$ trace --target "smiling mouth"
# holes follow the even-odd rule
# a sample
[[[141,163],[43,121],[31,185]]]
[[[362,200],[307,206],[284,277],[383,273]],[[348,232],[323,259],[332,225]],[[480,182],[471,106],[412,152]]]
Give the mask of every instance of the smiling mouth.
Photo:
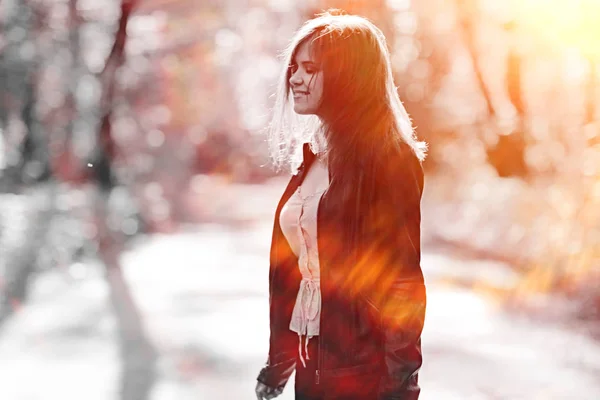
[[[297,91],[299,92],[294,92],[294,96],[308,95],[311,92],[305,92]]]

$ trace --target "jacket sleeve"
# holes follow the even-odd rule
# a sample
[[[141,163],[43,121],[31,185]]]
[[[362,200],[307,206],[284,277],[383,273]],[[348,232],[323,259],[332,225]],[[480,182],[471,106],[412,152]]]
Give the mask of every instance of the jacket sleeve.
[[[286,242],[282,238],[282,233],[277,222],[280,209],[277,210],[275,220],[272,241],[269,274],[269,314],[270,328],[269,351],[267,362],[258,375],[257,380],[272,388],[283,388],[286,384],[295,368],[298,342],[298,336],[288,328],[296,298],[292,289],[292,282],[298,281],[299,269],[294,267],[296,263]]]
[[[424,323],[426,302],[424,281],[420,266],[420,205],[424,181],[423,171],[419,159],[410,151],[405,151],[397,161],[387,165],[379,175],[371,223],[372,254],[376,254],[374,261],[378,265],[379,283],[377,292],[371,294],[373,302],[378,306],[381,319],[382,338],[385,362],[385,372],[380,385],[379,400],[415,400],[419,398],[418,372],[422,364],[421,343],[420,338]]]
[[[269,357],[265,366],[261,370],[258,376],[257,380],[269,387],[276,389],[285,387],[286,384],[295,368],[295,353],[293,357],[285,356],[278,360],[273,360]]]
[[[280,306],[270,301],[271,317],[271,330],[269,344],[269,354],[266,364],[261,370],[257,378],[257,380],[272,388],[283,388],[286,384],[295,368],[297,350],[298,336],[290,330],[278,324],[277,318],[274,314]]]

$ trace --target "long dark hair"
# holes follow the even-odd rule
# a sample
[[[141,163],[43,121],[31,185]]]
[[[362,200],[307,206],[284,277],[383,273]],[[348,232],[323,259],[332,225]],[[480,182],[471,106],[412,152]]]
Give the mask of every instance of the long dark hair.
[[[276,167],[290,166],[292,171],[298,163],[299,149],[304,142],[309,142],[315,151],[327,153],[333,177],[349,166],[360,166],[366,161],[388,154],[390,149],[399,149],[405,143],[421,161],[425,158],[426,144],[417,140],[409,117],[399,98],[393,79],[390,57],[383,33],[371,22],[363,17],[328,11],[306,22],[297,32],[283,54],[285,67],[280,76],[273,115],[268,133],[272,159]],[[322,70],[324,79],[323,94],[317,116],[299,116],[294,114],[289,100],[291,65],[299,46],[309,42],[311,55]]]

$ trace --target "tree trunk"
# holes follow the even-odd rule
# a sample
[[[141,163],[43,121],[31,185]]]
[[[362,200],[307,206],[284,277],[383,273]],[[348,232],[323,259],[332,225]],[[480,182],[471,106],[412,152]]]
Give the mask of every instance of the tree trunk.
[[[141,316],[123,276],[119,258],[125,242],[125,236],[121,230],[109,228],[107,221],[111,211],[109,200],[110,193],[116,182],[111,166],[117,152],[111,134],[111,115],[115,90],[117,69],[123,64],[125,44],[127,37],[126,30],[128,19],[135,4],[134,0],[123,0],[121,4],[121,15],[114,43],[103,70],[98,77],[102,86],[101,103],[101,119],[97,151],[93,160],[92,177],[97,185],[95,201],[95,213],[98,235],[100,256],[105,265],[110,300],[117,320],[119,344],[123,366],[120,394],[122,400],[146,400],[149,396],[156,377],[155,362],[157,355],[153,346],[146,336]]]
[[[595,62],[593,57],[588,57],[589,73],[588,81],[586,86],[587,90],[587,97],[586,112],[585,123],[588,124],[592,123],[596,121],[596,105],[597,101],[598,79],[597,66]]]
[[[156,351],[146,335],[142,318],[124,278],[120,262],[120,255],[126,238],[122,232],[111,229],[106,223],[111,211],[109,207],[109,193],[98,187],[95,200],[96,224],[98,231],[99,252],[105,267],[105,275],[109,288],[109,299],[117,321],[117,327],[122,365],[122,371],[120,389],[120,399],[125,400],[144,400],[148,399],[156,377],[155,363],[157,356]]]
[[[0,248],[2,252],[4,270],[0,279],[0,325],[26,301],[27,297],[30,279],[36,268],[39,250],[43,245],[55,210],[54,205],[57,193],[57,185],[52,181],[32,188],[19,196],[19,203],[13,208],[10,204],[8,210],[4,209],[2,213],[2,234],[0,238]]]
[[[508,90],[511,101],[519,113],[517,129],[512,132],[506,132],[497,136],[497,142],[491,146],[485,138],[483,142],[486,146],[486,150],[488,161],[495,169],[499,177],[518,177],[526,180],[530,175],[525,159],[526,142],[525,137],[523,108],[521,91],[520,70],[520,57],[511,49],[508,62]],[[494,123],[493,119],[496,114],[493,105],[491,92],[486,82],[478,62],[478,52],[475,40],[476,35],[472,16],[468,15],[469,10],[476,10],[475,3],[470,1],[467,2],[456,0],[456,5],[459,18],[459,23],[467,49],[470,55],[477,84],[483,97],[488,113],[488,122]]]

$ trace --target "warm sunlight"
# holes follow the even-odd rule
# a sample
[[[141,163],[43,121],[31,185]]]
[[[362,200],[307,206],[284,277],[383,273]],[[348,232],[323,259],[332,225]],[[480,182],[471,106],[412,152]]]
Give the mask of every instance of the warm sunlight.
[[[596,0],[512,0],[511,5],[516,21],[524,30],[529,31],[536,36],[546,44],[554,45],[558,48],[577,48],[586,56],[600,58],[600,15],[600,2]]]
[[[125,400],[255,399],[259,400],[378,399],[444,400],[533,399],[600,399],[600,63],[600,0],[0,0],[0,399]]]

